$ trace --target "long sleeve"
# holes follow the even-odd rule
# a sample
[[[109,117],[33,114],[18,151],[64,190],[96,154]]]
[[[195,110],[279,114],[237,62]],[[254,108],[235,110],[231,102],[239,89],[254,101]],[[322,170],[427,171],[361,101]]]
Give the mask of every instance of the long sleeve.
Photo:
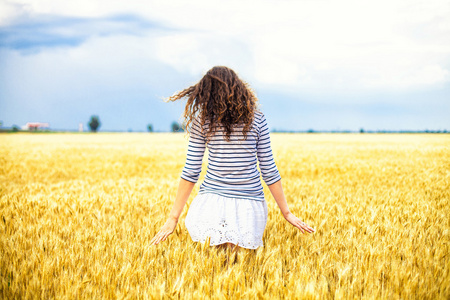
[[[265,116],[263,114],[258,121],[259,133],[259,139],[257,145],[257,155],[262,176],[264,181],[268,186],[280,180],[281,178],[277,167],[273,158],[270,139],[269,131]]]
[[[193,122],[190,134],[188,146],[187,156],[185,165],[182,171],[181,178],[182,178],[188,181],[196,183],[198,180],[202,167],[202,161],[205,150],[206,144],[206,140],[204,135],[199,121],[196,118]]]

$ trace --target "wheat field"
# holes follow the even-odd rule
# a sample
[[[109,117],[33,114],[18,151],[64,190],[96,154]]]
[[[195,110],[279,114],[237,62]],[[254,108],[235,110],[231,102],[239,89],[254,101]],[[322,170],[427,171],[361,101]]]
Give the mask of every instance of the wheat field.
[[[272,134],[272,146],[289,206],[292,212],[316,229],[315,234],[303,235],[284,220],[268,190],[264,184],[269,211],[263,247],[255,251],[241,249],[235,254],[192,241],[184,225],[187,210],[198,189],[198,183],[181,216],[176,231],[162,244],[150,247],[149,242],[165,221],[172,206],[186,154],[187,140],[184,134],[100,133],[92,134],[0,134],[0,297],[4,299],[76,299],[80,298],[123,299],[193,299],[202,298],[225,299],[241,298],[248,299],[450,299],[450,135],[390,134]],[[226,263],[226,255],[237,255],[237,263]],[[205,159],[200,182],[207,166]]]

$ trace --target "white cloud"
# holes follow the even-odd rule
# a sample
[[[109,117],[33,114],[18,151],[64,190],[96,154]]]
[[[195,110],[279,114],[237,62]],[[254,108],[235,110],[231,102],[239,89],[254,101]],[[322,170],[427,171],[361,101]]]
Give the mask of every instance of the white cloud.
[[[445,83],[450,81],[450,72],[437,65],[426,65],[417,69],[416,68],[406,69],[386,68],[383,77],[379,76],[369,79],[364,79],[363,83],[368,87],[375,88],[382,88],[387,86],[396,87],[397,89],[420,88],[430,85]]]
[[[285,88],[294,91],[324,91],[335,92],[342,91],[408,89],[432,87],[449,82],[450,50],[450,3],[446,0],[425,1],[387,0],[372,2],[350,0],[334,1],[219,1],[215,0],[201,1],[118,1],[93,0],[70,1],[36,0],[18,0],[19,6],[31,14],[49,14],[71,16],[98,17],[120,13],[134,13],[180,30],[176,32],[166,32],[145,42],[154,43],[155,57],[179,71],[191,75],[200,75],[213,65],[224,64],[234,68],[257,86],[275,89]]]
[[[155,55],[157,59],[170,65],[179,72],[197,76],[204,74],[211,67],[217,65],[225,65],[235,69],[241,73],[245,74],[249,74],[249,67],[252,63],[252,55],[245,43],[235,39],[234,37],[219,35],[213,35],[209,33],[194,31],[196,32],[181,32],[168,35],[161,35],[154,40],[156,51]]]
[[[217,8],[209,6],[206,15],[215,16],[214,20],[197,15],[197,11],[190,11],[187,6],[179,10],[174,9],[175,18],[166,21],[176,26],[193,30],[203,30],[202,34],[193,36],[191,32],[179,34],[179,40],[188,45],[190,40],[197,44],[207,44],[212,37],[227,39],[230,35],[244,43],[251,53],[251,60],[247,62],[252,70],[251,77],[259,86],[305,90],[326,90],[333,92],[340,90],[403,89],[421,88],[449,82],[447,67],[450,61],[450,41],[442,37],[450,34],[447,18],[442,17],[450,13],[450,8],[441,0],[439,5],[419,1],[416,7],[405,1],[384,1],[371,3],[356,1],[341,1],[337,2],[325,1],[272,2],[264,1],[252,7],[244,0],[244,9],[236,9],[235,13],[223,7]],[[195,55],[188,55],[193,49],[189,47],[175,47],[170,50],[170,59],[164,60],[179,70],[194,73],[204,69],[208,62],[215,59],[214,54],[206,48],[195,48],[196,57],[201,55],[202,59],[195,59]],[[161,48],[170,49],[165,43]],[[224,53],[229,52],[233,44]]]

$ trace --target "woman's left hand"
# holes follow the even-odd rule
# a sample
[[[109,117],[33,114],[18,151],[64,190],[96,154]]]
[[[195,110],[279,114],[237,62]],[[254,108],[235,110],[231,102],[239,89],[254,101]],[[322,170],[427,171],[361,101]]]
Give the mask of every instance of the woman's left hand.
[[[172,234],[175,229],[178,222],[179,221],[173,218],[169,218],[165,223],[160,230],[153,238],[150,243],[150,245],[154,245],[158,244],[163,241],[165,241],[170,234]]]

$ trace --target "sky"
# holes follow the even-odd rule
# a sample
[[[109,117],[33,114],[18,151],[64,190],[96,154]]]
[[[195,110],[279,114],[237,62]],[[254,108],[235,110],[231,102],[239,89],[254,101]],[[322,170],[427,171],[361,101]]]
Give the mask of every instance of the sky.
[[[450,12],[450,0],[385,0],[375,1],[287,0],[269,1],[231,0],[227,1],[205,0],[178,1],[96,0],[58,1],[54,0],[0,0],[0,120],[4,127],[21,126],[28,122],[49,122],[51,129],[76,130],[81,122],[86,128],[91,116],[98,115],[101,123],[100,131],[145,131],[149,123],[157,131],[169,131],[172,122],[180,121],[185,102],[165,103],[164,99],[197,82],[212,66],[223,65],[233,68],[256,92],[262,109],[272,130],[419,130],[450,130]]]

